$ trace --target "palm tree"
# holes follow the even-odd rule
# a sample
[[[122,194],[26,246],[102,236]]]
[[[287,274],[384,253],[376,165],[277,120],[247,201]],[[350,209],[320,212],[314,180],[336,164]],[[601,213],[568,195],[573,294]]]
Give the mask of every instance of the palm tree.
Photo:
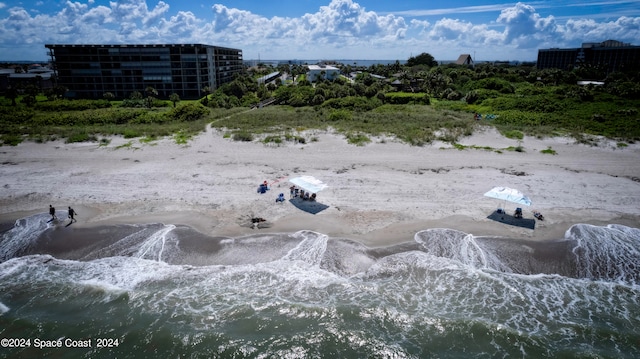
[[[169,100],[173,103],[174,109],[176,106],[177,102],[181,101],[180,100],[180,98],[178,94],[177,93],[173,93],[169,96]]]
[[[148,86],[145,90],[145,91],[147,95],[147,107],[150,108],[152,107],[153,101],[158,94],[157,90],[153,87],[152,86]]]

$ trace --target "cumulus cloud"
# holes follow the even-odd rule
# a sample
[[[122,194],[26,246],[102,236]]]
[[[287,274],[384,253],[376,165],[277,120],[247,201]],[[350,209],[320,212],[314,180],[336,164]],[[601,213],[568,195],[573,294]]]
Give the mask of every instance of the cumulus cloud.
[[[258,52],[274,58],[364,58],[407,59],[410,53],[430,52],[438,59],[454,59],[461,53],[467,53],[472,49],[484,49],[489,57],[503,56],[535,58],[537,48],[550,47],[580,46],[580,42],[613,39],[634,43],[640,36],[640,17],[623,16],[604,22],[591,19],[563,18],[563,24],[553,16],[542,17],[531,4],[521,3],[489,7],[469,7],[468,11],[497,12],[494,20],[483,23],[447,17],[427,21],[423,16],[441,16],[443,10],[429,9],[427,15],[420,11],[381,14],[367,9],[355,0],[325,0],[327,5],[319,6],[316,11],[297,17],[267,17],[245,10],[219,4],[212,5],[206,14],[179,10],[172,12],[168,0],[115,0],[101,6],[93,0],[83,1],[67,0],[57,12],[47,14],[28,10],[20,6],[7,7],[6,3],[0,2],[4,17],[0,19],[0,54],[14,54],[16,48],[25,47],[25,43],[40,44],[38,49],[28,48],[40,58],[44,43],[153,43],[169,42],[202,43],[242,48],[246,57],[256,56]],[[449,15],[454,14],[451,9],[447,9]]]
[[[627,41],[640,38],[640,18],[633,18],[624,16],[614,21],[599,23],[593,20],[587,19],[568,20],[565,26],[565,38],[569,40],[574,40],[588,42],[595,40],[600,41],[610,39],[615,39]]]
[[[517,3],[515,6],[502,10],[497,20],[498,23],[505,25],[504,37],[506,44],[512,44],[518,47],[530,48],[535,46],[547,38],[552,38],[558,35],[558,27],[553,16],[542,18],[535,10],[532,6],[521,3]]]

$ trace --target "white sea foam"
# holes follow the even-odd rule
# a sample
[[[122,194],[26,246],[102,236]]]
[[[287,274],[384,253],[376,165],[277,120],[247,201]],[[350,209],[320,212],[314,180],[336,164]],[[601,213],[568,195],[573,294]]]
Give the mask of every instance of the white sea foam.
[[[153,315],[167,315],[173,324],[199,330],[224,330],[225,326],[255,317],[263,328],[269,328],[273,320],[285,323],[306,320],[319,324],[339,337],[351,332],[343,327],[346,312],[356,322],[383,327],[408,336],[415,327],[436,333],[478,325],[499,336],[549,338],[559,342],[597,344],[591,327],[614,328],[622,332],[631,331],[640,324],[636,314],[640,308],[635,264],[639,262],[637,229],[618,226],[599,227],[578,225],[569,230],[566,240],[577,242],[572,254],[582,276],[514,273],[504,264],[502,254],[483,240],[462,232],[445,229],[426,230],[416,234],[416,244],[376,251],[376,256],[369,255],[363,245],[347,242],[329,243],[336,240],[318,232],[302,231],[287,235],[267,235],[223,241],[220,252],[241,256],[283,244],[289,246],[279,257],[266,261],[196,267],[167,264],[165,260],[179,250],[172,226],[160,225],[142,229],[113,244],[110,252],[125,254],[82,262],[56,259],[47,255],[19,257],[0,264],[0,284],[9,294],[26,292],[45,301],[54,296],[58,300],[75,301],[79,294],[92,294],[95,301],[107,301],[125,294],[129,308]],[[380,342],[380,351],[386,353],[403,353],[398,349]],[[537,247],[533,246],[516,254],[533,255]],[[49,293],[27,292],[32,288],[49,288]],[[355,332],[353,340],[366,342],[366,336]],[[355,254],[360,263],[350,267],[349,260]],[[613,275],[593,277],[604,271]],[[401,343],[412,339],[395,338]],[[496,351],[504,344],[496,343]],[[0,298],[10,306],[5,297]]]
[[[176,228],[175,225],[165,225],[162,229],[154,233],[150,236],[142,243],[140,245],[135,257],[141,258],[154,259],[158,261],[162,261],[163,253],[168,240],[172,240],[169,237],[169,233]]]
[[[319,265],[326,250],[327,244],[328,236],[320,233],[309,231],[300,231],[293,234],[293,237],[302,239],[299,245],[288,252],[283,258],[283,260],[295,261],[297,260],[306,262],[312,265]]]
[[[2,315],[10,310],[10,308],[5,305],[1,302],[0,303],[0,315]]]
[[[13,228],[3,234],[0,243],[0,261],[6,260],[11,258],[34,245],[39,236],[48,228],[51,227],[51,223],[47,223],[48,215],[44,214],[37,214],[16,220]]]
[[[613,225],[602,227],[584,224],[579,224],[571,227],[567,232],[565,237],[576,242],[576,246],[571,250],[575,257],[577,273],[579,277],[610,281],[615,281],[633,285],[640,285],[640,274],[638,270],[638,263],[640,263],[640,230],[618,225]]]
[[[417,232],[414,238],[416,242],[420,243],[424,251],[435,256],[442,257],[457,261],[467,266],[474,268],[488,268],[503,271],[511,271],[511,269],[503,263],[492,253],[483,248],[473,235],[459,231],[450,229],[431,229]]]

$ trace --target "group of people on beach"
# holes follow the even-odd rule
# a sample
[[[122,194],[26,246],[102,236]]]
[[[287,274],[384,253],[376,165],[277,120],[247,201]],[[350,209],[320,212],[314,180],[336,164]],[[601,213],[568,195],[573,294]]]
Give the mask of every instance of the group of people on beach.
[[[312,201],[316,199],[316,195],[315,193],[311,193],[302,189],[299,189],[294,185],[290,187],[290,198],[296,198],[298,197],[304,200],[310,200]]]
[[[72,223],[76,221],[76,219],[74,218],[77,213],[74,209],[69,206],[68,209],[68,219],[70,219],[70,223]],[[49,214],[51,215],[51,219],[50,221],[56,220],[58,219],[56,215],[56,209],[51,204],[49,207]]]

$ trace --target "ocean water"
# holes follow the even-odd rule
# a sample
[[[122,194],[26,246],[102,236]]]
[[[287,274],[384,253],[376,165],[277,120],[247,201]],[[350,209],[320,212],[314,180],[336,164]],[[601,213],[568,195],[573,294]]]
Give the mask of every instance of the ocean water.
[[[545,244],[505,238],[480,237],[450,229],[429,229],[416,233],[414,241],[383,248],[370,248],[347,238],[333,238],[313,231],[256,235],[234,238],[204,236],[187,227],[169,224],[151,224],[83,229],[47,223],[47,214],[20,218],[0,239],[0,356],[15,358],[365,358],[515,358],[640,358],[640,229],[616,225],[600,227],[578,223],[567,230],[565,237]]]

